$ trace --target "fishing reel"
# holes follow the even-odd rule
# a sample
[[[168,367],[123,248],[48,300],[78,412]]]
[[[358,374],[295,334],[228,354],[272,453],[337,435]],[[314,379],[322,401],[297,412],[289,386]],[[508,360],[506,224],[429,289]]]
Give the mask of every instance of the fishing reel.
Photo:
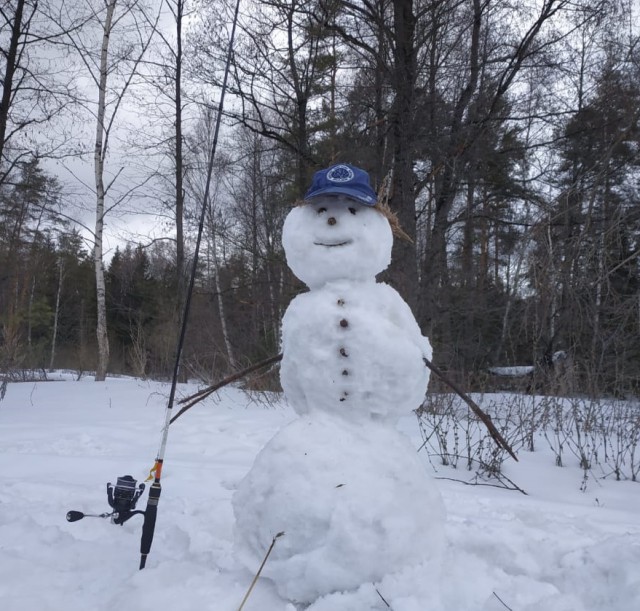
[[[126,475],[118,478],[115,487],[111,482],[107,483],[107,499],[109,504],[113,511],[100,514],[88,514],[78,511],[69,511],[66,515],[67,521],[74,522],[86,517],[111,518],[111,522],[114,524],[122,525],[133,516],[137,514],[144,514],[145,512],[141,510],[135,510],[137,502],[145,490],[145,483],[138,484],[135,479],[130,475]]]

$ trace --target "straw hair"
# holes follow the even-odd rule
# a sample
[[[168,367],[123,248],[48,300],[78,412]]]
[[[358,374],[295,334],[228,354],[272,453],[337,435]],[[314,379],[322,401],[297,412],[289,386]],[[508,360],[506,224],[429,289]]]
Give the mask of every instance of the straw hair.
[[[402,228],[395,212],[390,208],[388,204],[378,201],[374,207],[374,209],[378,210],[382,215],[386,217],[391,227],[393,235],[398,238],[413,244],[412,239]]]

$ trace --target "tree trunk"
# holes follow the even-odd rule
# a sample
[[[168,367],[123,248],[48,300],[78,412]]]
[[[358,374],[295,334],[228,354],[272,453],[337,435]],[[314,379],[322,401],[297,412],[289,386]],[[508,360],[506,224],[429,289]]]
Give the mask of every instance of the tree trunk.
[[[184,4],[182,0],[178,0],[176,7],[176,65],[175,88],[175,192],[176,199],[175,206],[176,238],[176,265],[178,300],[179,304],[183,298],[185,287],[185,265],[183,224],[184,210],[183,164],[182,107],[181,87],[182,61],[182,23]]]
[[[215,225],[212,225],[212,251],[214,267],[214,280],[222,332],[228,359],[228,367],[229,371],[233,371],[237,369],[236,361],[230,339],[227,323],[221,288],[219,278],[220,272],[218,260],[215,232]]]
[[[9,108],[11,104],[13,89],[13,79],[18,59],[18,51],[20,38],[22,34],[22,19],[24,10],[25,0],[18,0],[16,5],[9,43],[8,49],[6,52],[6,67],[4,77],[2,80],[2,96],[0,100],[0,185],[3,183],[6,176],[6,172],[3,168],[3,159]]]
[[[78,371],[78,380],[81,379],[85,364],[87,361],[86,325],[85,300],[81,298],[80,305],[79,327],[78,336],[79,347],[78,354],[79,357],[76,361],[76,367]]]
[[[52,370],[54,366],[54,362],[55,358],[57,337],[59,316],[61,295],[63,283],[64,271],[64,262],[60,257],[59,262],[59,271],[55,305],[53,327],[52,334],[50,358],[49,365],[49,369]]]
[[[100,72],[96,132],[94,158],[94,169],[96,192],[96,214],[94,256],[97,308],[97,326],[96,331],[98,347],[98,357],[95,381],[105,381],[109,358],[109,347],[106,312],[106,292],[103,259],[103,239],[105,204],[104,169],[104,162],[106,154],[105,131],[106,96],[108,72],[108,51],[112,22],[117,0],[108,0],[103,33],[100,63]]]
[[[295,94],[296,119],[294,125],[294,135],[296,150],[296,184],[298,193],[302,194],[306,190],[308,178],[307,171],[309,162],[308,143],[308,124],[307,112],[309,101],[309,83],[302,79],[298,71],[298,66],[296,60],[296,49],[294,17],[296,13],[296,7],[294,3],[287,10],[286,16],[287,30],[288,58],[292,83]]]
[[[397,239],[394,243],[392,261],[388,275],[389,282],[393,285],[413,309],[417,307],[418,281],[415,239],[416,233],[416,219],[413,166],[414,158],[414,128],[416,64],[415,33],[415,16],[413,12],[413,0],[394,0],[394,65],[393,74],[395,95],[391,110],[390,124],[393,144],[391,205],[397,215],[403,229],[413,242]]]
[[[27,323],[27,344],[30,352],[32,345],[32,322],[33,304],[34,300],[35,292],[36,281],[34,277],[31,282],[31,286],[29,294],[28,306]]]
[[[423,298],[420,302],[421,309],[418,314],[418,319],[427,333],[431,334],[435,325],[439,322],[440,336],[444,344],[450,344],[449,322],[447,314],[441,319],[439,310],[447,312],[447,296],[440,293],[441,289],[448,288],[449,282],[446,242],[450,211],[459,187],[460,167],[463,163],[462,154],[470,146],[471,141],[466,133],[463,119],[471,103],[478,86],[480,71],[479,58],[481,25],[483,8],[479,0],[473,0],[473,19],[469,55],[469,76],[457,100],[453,111],[445,153],[441,158],[435,159],[434,167],[440,168],[436,183],[434,219],[430,237],[427,243],[425,261],[427,266],[421,277]]]

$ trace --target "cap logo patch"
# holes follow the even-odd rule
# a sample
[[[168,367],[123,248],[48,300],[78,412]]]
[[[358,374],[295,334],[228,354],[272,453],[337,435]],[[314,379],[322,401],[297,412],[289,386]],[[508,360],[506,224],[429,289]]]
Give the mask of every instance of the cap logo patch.
[[[345,183],[351,181],[354,177],[354,173],[348,166],[344,165],[337,165],[328,172],[326,176],[327,180],[336,183]]]

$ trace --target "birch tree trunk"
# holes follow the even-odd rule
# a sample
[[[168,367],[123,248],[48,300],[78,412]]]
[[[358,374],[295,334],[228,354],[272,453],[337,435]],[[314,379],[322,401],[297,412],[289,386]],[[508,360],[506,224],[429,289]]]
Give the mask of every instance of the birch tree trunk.
[[[96,221],[95,228],[94,259],[96,286],[97,314],[97,325],[96,330],[98,349],[98,359],[96,369],[95,381],[105,381],[109,358],[109,346],[106,313],[106,294],[103,259],[103,239],[105,204],[104,163],[106,151],[105,137],[106,92],[107,88],[109,40],[113,18],[117,0],[106,0],[106,13],[104,25],[100,61],[99,86],[94,159],[94,170],[96,193]]]
[[[212,220],[212,255],[214,266],[214,280],[220,319],[222,332],[228,359],[229,371],[235,371],[237,367],[233,349],[230,339],[227,323],[220,282],[219,280],[220,272],[217,251],[215,228]]]
[[[32,320],[33,306],[35,291],[36,281],[34,276],[31,282],[31,286],[29,294],[27,321],[27,344],[30,352],[32,345]]]
[[[49,366],[49,369],[52,370],[54,366],[57,338],[59,316],[61,295],[64,275],[64,261],[59,257],[59,267],[58,282],[56,294],[55,307],[53,325],[51,347]]]

